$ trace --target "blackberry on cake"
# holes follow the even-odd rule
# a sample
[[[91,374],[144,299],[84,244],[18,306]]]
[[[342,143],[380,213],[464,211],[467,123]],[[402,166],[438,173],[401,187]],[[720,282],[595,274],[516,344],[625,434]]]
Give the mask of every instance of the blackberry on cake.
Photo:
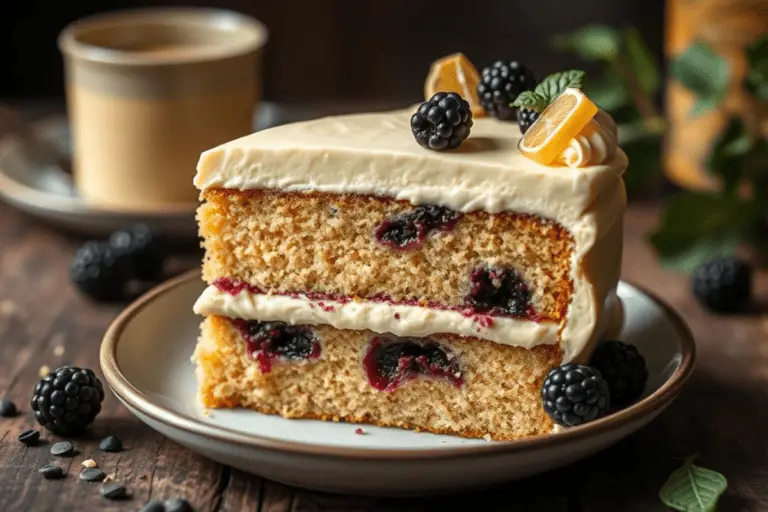
[[[519,108],[517,112],[517,117],[518,125],[520,129],[521,133],[525,134],[532,124],[539,118],[540,112],[531,108]]]
[[[716,312],[727,313],[739,311],[749,302],[751,295],[752,268],[747,262],[731,257],[717,257],[704,262],[697,267],[692,274],[691,283],[694,296],[704,305],[711,310]]]
[[[597,369],[606,381],[610,392],[612,406],[618,408],[626,407],[636,401],[641,395],[648,379],[648,373],[644,357],[639,352],[635,346],[616,340],[609,340],[601,343],[595,351],[591,358],[590,365]]]
[[[468,102],[455,92],[438,92],[427,101],[421,104],[411,118],[410,124],[412,133],[419,145],[429,149],[436,150],[455,149],[469,136],[470,130],[473,125],[473,116]]]
[[[499,60],[481,70],[481,81],[477,87],[479,101],[487,113],[500,120],[506,121],[513,120],[515,116],[515,109],[511,105],[521,92],[533,89],[536,85],[536,81],[532,72],[521,63],[515,60],[506,61]]]

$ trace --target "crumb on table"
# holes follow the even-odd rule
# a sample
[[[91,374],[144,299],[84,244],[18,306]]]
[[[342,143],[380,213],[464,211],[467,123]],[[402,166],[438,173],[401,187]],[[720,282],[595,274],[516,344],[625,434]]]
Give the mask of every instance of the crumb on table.
[[[364,435],[365,433],[365,432],[361,427],[360,429],[359,427],[355,429],[355,434],[360,435]]]

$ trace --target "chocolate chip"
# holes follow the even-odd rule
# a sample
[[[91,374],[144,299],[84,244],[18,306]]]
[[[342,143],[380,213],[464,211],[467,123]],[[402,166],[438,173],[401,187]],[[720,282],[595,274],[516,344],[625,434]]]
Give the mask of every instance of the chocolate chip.
[[[97,468],[85,468],[79,475],[79,479],[90,482],[102,481],[106,475],[101,469]]]
[[[17,409],[15,404],[11,401],[7,399],[0,399],[0,417],[14,417],[17,413]]]
[[[165,512],[166,509],[162,502],[154,500],[148,503],[139,511],[141,512]]]
[[[74,445],[68,441],[64,441],[53,444],[50,449],[50,454],[56,456],[65,457],[74,455]]]
[[[22,443],[27,446],[33,446],[37,444],[40,438],[40,432],[34,429],[30,429],[23,432],[18,436],[18,440]]]
[[[115,483],[108,483],[103,485],[100,489],[100,494],[104,497],[111,500],[119,500],[125,498],[127,495],[127,491],[126,487],[121,484]]]
[[[122,441],[118,438],[114,436],[108,436],[100,441],[99,447],[102,451],[107,452],[119,452],[123,450],[123,445]]]
[[[193,512],[193,508],[187,500],[179,498],[176,498],[165,501],[165,508],[166,512]]]
[[[46,479],[59,479],[64,477],[64,472],[62,468],[58,466],[54,463],[50,463],[39,468],[39,473]]]

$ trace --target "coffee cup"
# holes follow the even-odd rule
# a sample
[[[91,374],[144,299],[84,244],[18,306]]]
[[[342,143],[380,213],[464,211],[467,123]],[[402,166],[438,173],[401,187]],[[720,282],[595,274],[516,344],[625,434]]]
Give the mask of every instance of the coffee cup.
[[[67,107],[72,139],[72,165],[75,188],[84,201],[95,206],[116,210],[155,211],[187,207],[197,201],[198,193],[192,183],[200,152],[252,132],[254,111],[261,97],[261,71],[262,51],[268,37],[267,28],[256,19],[231,11],[203,8],[145,8],[109,12],[78,20],[66,27],[59,36],[59,47],[64,57]]]

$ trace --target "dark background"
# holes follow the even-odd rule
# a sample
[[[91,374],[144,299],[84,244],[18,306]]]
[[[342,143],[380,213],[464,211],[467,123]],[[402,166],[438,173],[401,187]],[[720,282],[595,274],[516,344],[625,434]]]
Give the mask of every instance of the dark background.
[[[664,0],[658,0],[239,0],[199,2],[165,2],[128,0],[80,1],[6,0],[0,7],[0,98],[14,100],[63,97],[62,61],[56,42],[58,34],[66,24],[80,17],[107,10],[154,5],[188,5],[226,8],[252,15],[264,23],[270,32],[264,63],[264,98],[271,101],[310,102],[344,100],[421,101],[424,77],[432,60],[461,50],[479,69],[499,58],[520,59],[540,78],[553,71],[574,67],[590,70],[595,69],[567,54],[553,52],[549,40],[555,34],[573,30],[590,23],[607,24],[618,28],[633,26],[640,31],[659,62],[663,64]]]

